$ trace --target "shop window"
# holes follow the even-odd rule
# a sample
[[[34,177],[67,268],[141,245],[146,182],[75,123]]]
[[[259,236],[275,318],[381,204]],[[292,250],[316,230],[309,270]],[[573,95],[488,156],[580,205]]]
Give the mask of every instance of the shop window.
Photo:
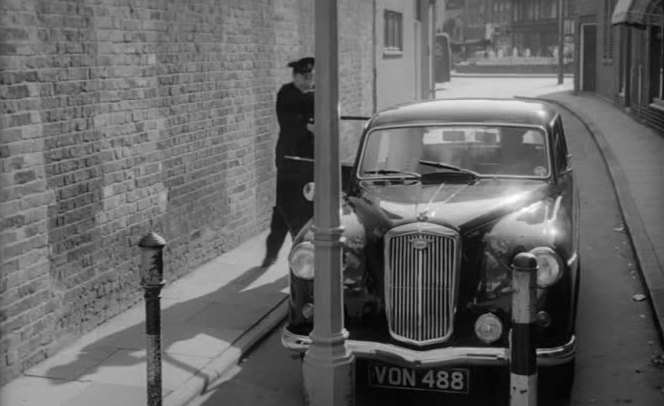
[[[403,50],[403,39],[402,14],[394,11],[385,10],[384,17],[384,50],[388,53],[401,53]]]

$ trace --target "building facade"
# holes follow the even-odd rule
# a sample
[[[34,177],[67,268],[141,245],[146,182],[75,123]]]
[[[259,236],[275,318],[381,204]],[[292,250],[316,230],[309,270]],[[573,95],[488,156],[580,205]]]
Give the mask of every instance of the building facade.
[[[645,123],[664,133],[664,42],[661,35],[664,30],[664,2],[660,0],[581,0],[576,3],[574,14],[579,33],[577,47],[575,90],[593,92],[623,108]]]
[[[444,30],[455,43],[466,44],[471,48],[476,43],[475,50],[487,49],[494,57],[555,57],[559,45],[558,28],[558,0],[459,0],[447,3],[445,17]],[[572,56],[574,25],[568,4],[569,0],[565,0],[563,8],[564,25],[566,46]],[[467,53],[466,57],[470,57],[472,53]]]
[[[0,2],[0,101],[3,107],[0,123],[0,210],[2,225],[0,229],[0,382],[6,382],[141,299],[138,240],[152,230],[165,237],[165,278],[168,283],[266,229],[274,199],[274,146],[278,129],[273,108],[278,87],[292,78],[286,63],[314,53],[314,2],[307,0],[100,0],[89,2],[74,0],[4,0]],[[427,39],[433,3],[429,1],[339,0],[339,49],[341,114],[370,114],[387,101],[403,101],[428,96]],[[352,156],[361,127],[342,126],[342,154]],[[377,84],[396,76],[390,69],[401,71],[392,94],[377,92]],[[400,24],[383,30],[384,17],[393,23],[400,12]]]
[[[376,66],[376,105],[378,109],[402,102],[434,97],[433,56],[435,29],[436,1],[428,0],[382,0],[376,3],[376,11],[373,24],[379,36],[379,40],[374,49],[374,55]]]
[[[531,56],[556,56],[559,43],[559,31],[558,24],[560,3],[562,3],[563,23],[565,38],[565,47],[571,52],[575,30],[571,18],[570,5],[573,1],[566,0],[562,2],[555,0],[513,0],[512,9],[513,20],[510,28],[513,46],[517,49],[523,51],[528,50]]]

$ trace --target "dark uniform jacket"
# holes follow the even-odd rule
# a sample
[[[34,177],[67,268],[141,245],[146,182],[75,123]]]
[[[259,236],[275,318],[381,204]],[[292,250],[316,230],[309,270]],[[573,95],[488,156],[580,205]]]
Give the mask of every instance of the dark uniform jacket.
[[[313,164],[304,162],[285,159],[284,156],[294,156],[308,158],[313,158],[314,150],[314,134],[307,129],[307,123],[313,123],[314,111],[314,97],[313,92],[302,93],[292,82],[282,86],[277,95],[276,110],[280,130],[276,148],[276,165],[279,178],[289,178],[301,176],[303,171],[311,173],[313,179]]]
[[[313,159],[314,151],[314,134],[307,129],[307,123],[313,122],[314,108],[314,99],[313,92],[303,93],[291,82],[282,86],[277,95],[277,116],[280,128],[276,149],[277,182],[276,195],[276,209],[280,213],[290,232],[293,237],[313,215],[313,204],[304,198],[302,190],[303,186],[313,181],[313,163],[288,159],[284,156],[292,156]]]

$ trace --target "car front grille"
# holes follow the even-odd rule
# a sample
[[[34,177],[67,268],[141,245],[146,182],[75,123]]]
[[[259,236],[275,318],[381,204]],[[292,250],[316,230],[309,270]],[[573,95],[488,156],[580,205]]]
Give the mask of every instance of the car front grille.
[[[452,334],[458,283],[459,256],[460,248],[458,233],[451,229],[430,223],[415,223],[398,227],[388,232],[385,237],[385,298],[388,324],[392,338],[417,345],[427,345],[446,341]]]

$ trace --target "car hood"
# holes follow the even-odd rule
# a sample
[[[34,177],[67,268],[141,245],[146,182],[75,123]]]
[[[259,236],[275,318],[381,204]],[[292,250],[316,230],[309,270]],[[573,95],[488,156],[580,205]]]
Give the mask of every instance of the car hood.
[[[423,221],[438,223],[458,229],[463,232],[468,231],[523,208],[552,195],[551,185],[544,181],[524,179],[482,179],[472,184],[455,184],[449,183],[423,184],[419,182],[402,182],[387,184],[383,182],[367,181],[361,183],[359,196],[354,201],[355,210],[360,217],[373,222],[377,220],[385,227],[390,228],[406,222]]]

